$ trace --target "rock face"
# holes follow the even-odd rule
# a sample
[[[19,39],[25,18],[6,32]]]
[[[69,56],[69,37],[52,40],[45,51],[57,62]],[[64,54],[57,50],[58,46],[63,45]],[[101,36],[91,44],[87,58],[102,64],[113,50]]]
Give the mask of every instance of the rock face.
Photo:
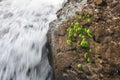
[[[50,45],[48,45],[50,52],[51,59],[50,60],[54,70],[55,76],[55,80],[66,80],[65,77],[62,76],[67,74],[63,74],[63,72],[61,71],[65,66],[67,67],[70,63],[66,61],[68,60],[72,61],[73,61],[73,60],[72,56],[68,54],[62,55],[59,54],[65,54],[63,53],[62,53],[60,48],[58,46],[55,35],[65,36],[63,35],[65,35],[65,31],[64,30],[58,33],[56,32],[59,27],[62,23],[66,21],[73,16],[74,16],[76,11],[80,11],[82,10],[85,5],[86,7],[87,0],[80,0],[82,1],[78,0],[80,1],[76,0],[77,1],[73,0],[68,0],[68,1],[61,10],[58,11],[57,14],[58,19],[53,21],[53,22],[50,23],[50,30],[48,32],[48,36],[47,34],[48,38],[48,44]],[[73,79],[71,77],[73,76],[69,77],[70,78],[72,79],[67,79],[70,80],[75,80]],[[60,43],[59,46],[62,44],[64,45],[66,43]],[[62,42],[64,40],[58,40]],[[64,63],[64,64],[61,63],[65,62]],[[66,42],[65,40],[64,42]],[[68,59],[66,60],[64,59]]]
[[[58,19],[54,21],[50,24],[50,29],[48,33],[48,39],[49,49],[51,53],[51,59],[52,57],[51,63],[54,69],[55,77],[56,80],[120,80],[120,34],[120,5],[119,7],[120,1],[118,0],[88,0],[88,4],[85,8],[86,1],[84,0],[81,2],[82,1],[69,0],[61,10],[57,12],[58,18]],[[86,52],[82,49],[81,48],[79,49],[80,53],[79,54],[78,52],[76,57],[76,53],[72,52],[77,48],[75,47],[71,47],[66,44],[67,36],[66,30],[70,25],[73,22],[75,22],[74,18],[73,20],[73,15],[74,17],[76,11],[78,11],[78,13],[87,12],[93,16],[93,20],[91,26],[90,24],[90,28],[93,34],[93,39],[91,40],[89,40],[90,46],[91,47],[93,51],[92,54],[93,64],[89,65],[87,63],[86,64],[82,54],[82,53]],[[77,70],[79,69],[75,66],[79,63],[81,63],[82,62],[84,64],[82,70]]]

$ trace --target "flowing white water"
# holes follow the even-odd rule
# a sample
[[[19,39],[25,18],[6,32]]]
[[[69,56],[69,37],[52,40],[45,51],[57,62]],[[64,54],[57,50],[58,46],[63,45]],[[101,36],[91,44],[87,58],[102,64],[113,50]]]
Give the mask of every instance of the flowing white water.
[[[43,48],[46,42],[46,34],[48,30],[49,24],[52,20],[56,19],[56,14],[57,10],[61,8],[64,1],[65,0],[4,0],[0,2],[0,80],[51,80],[49,76],[51,72],[51,67],[49,64],[47,56],[47,50],[44,48]]]

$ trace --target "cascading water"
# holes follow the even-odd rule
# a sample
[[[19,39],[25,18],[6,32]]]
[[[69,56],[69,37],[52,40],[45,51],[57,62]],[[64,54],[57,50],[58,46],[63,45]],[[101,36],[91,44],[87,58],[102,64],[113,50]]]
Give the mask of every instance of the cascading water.
[[[49,24],[52,20],[56,19],[56,14],[57,10],[61,8],[64,1],[65,0],[2,0],[0,3],[0,80],[51,80],[50,74],[51,72],[51,67],[49,64],[47,56],[47,50],[44,46],[46,42],[46,34],[48,30]]]

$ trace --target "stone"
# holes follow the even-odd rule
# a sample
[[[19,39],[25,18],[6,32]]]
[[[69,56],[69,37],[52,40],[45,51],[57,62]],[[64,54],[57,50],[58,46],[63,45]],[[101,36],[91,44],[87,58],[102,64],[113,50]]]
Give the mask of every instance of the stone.
[[[100,4],[104,1],[100,0],[94,0],[95,4],[99,5]]]
[[[58,36],[64,36],[65,35],[65,31],[63,30],[62,30],[58,32]]]

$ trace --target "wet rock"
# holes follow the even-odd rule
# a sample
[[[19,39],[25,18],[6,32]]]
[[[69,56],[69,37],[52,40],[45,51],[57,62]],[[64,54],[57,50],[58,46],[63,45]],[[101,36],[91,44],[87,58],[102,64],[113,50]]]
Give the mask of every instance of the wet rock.
[[[120,6],[118,5],[120,1],[118,0],[88,0],[88,6],[82,11],[92,11],[91,14],[93,17],[93,21],[91,25],[90,23],[90,27],[94,38],[89,40],[90,46],[91,49],[92,47],[92,54],[90,54],[90,56],[94,62],[90,65],[88,65],[86,59],[85,59],[83,54],[87,51],[89,51],[87,49],[83,50],[84,49],[80,47],[78,48],[77,49],[76,44],[71,47],[66,44],[66,41],[68,38],[65,32],[64,32],[70,24],[69,22],[73,22],[76,20],[71,19],[71,17],[72,16],[67,17],[69,12],[73,12],[69,10],[65,10],[65,12],[62,8],[61,11],[59,13],[59,17],[57,23],[55,20],[54,23],[51,25],[56,27],[60,27],[62,28],[53,28],[49,31],[53,33],[56,32],[55,34],[50,34],[49,38],[51,38],[51,46],[53,58],[54,60],[53,59],[55,70],[55,75],[57,79],[58,80],[101,80],[119,80],[120,78],[120,72],[119,68],[120,60],[120,54],[119,56],[120,50],[120,34],[119,36],[120,28],[120,22],[119,24],[120,19],[119,16],[120,16],[119,12]],[[77,68],[77,64],[80,64],[78,63],[83,64],[83,68],[81,70]],[[78,42],[73,37],[72,41],[75,43]],[[73,51],[76,51],[74,50],[79,51],[75,54],[73,54]],[[64,19],[63,19],[65,15],[66,20]],[[73,4],[74,2],[74,1],[70,3]],[[70,19],[71,20],[65,21],[68,19]],[[65,13],[64,14],[64,15],[61,14]],[[112,4],[112,8],[111,6]]]

